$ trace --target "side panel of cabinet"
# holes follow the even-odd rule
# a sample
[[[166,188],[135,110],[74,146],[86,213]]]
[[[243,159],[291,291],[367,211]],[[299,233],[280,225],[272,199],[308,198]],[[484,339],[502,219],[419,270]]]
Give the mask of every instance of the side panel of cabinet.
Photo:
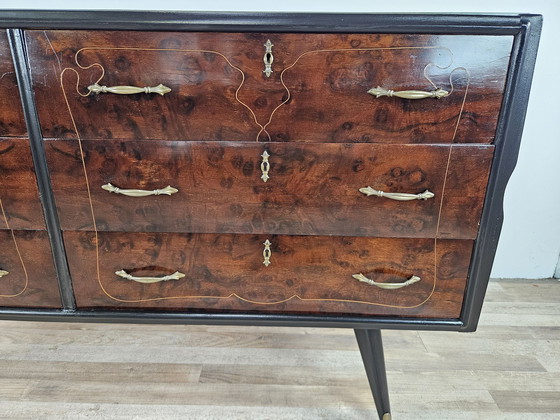
[[[26,127],[19,98],[16,76],[11,55],[6,32],[0,29],[0,136],[22,136],[26,134]]]
[[[0,278],[0,306],[13,307],[61,308],[57,279],[52,258],[48,236],[46,231],[18,231],[0,230],[0,270],[3,274]]]
[[[45,229],[43,211],[41,206],[35,173],[28,139],[22,138],[0,138],[0,194],[4,215],[0,214],[0,229],[25,229],[37,230]]]

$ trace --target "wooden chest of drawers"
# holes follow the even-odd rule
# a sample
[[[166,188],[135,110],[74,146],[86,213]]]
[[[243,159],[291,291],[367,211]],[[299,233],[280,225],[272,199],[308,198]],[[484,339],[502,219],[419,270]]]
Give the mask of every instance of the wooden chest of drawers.
[[[17,74],[30,144],[22,114],[3,98],[0,149],[3,203],[11,207],[0,226],[15,244],[19,228],[33,232],[20,235],[40,264],[53,265],[38,254],[53,246],[59,289],[52,271],[39,292],[62,297],[62,311],[2,310],[3,318],[122,320],[134,322],[186,322],[353,326],[365,360],[381,348],[373,331],[382,328],[426,328],[470,331],[475,330],[499,234],[503,191],[516,159],[540,28],[540,16],[452,16],[316,15],[240,15],[162,14],[147,20],[143,14],[98,13],[8,12],[4,21],[16,69],[12,70],[6,36],[0,43],[1,68]],[[35,307],[57,307],[47,296],[28,301]],[[382,378],[366,361],[373,392]],[[388,411],[388,402],[376,396],[380,415]],[[38,174],[43,207],[38,200],[33,168]],[[15,158],[1,160],[11,151]],[[15,259],[6,251],[6,262]]]

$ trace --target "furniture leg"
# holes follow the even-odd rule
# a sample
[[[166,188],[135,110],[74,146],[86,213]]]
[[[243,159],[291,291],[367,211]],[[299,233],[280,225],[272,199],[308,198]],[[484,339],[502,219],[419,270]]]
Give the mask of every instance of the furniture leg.
[[[370,386],[380,420],[391,420],[389,397],[384,357],[381,331],[377,329],[354,329],[355,333]]]

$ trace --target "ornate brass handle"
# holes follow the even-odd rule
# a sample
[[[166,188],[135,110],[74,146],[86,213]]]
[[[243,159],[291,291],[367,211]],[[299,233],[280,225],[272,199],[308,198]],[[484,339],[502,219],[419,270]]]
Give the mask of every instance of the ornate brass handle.
[[[268,239],[263,243],[264,247],[263,252],[263,257],[264,259],[263,264],[267,267],[271,264],[270,259],[271,255],[271,251],[270,246],[272,245],[270,241]]]
[[[261,178],[264,182],[267,182],[270,178],[268,174],[270,170],[270,164],[268,160],[269,156],[270,157],[269,153],[265,150],[261,156],[262,157],[262,161],[260,167],[262,173]]]
[[[96,83],[95,84],[88,86],[88,90],[92,93],[98,94],[103,93],[110,93],[123,95],[143,93],[149,94],[150,93],[154,93],[158,94],[162,96],[167,93],[171,92],[170,88],[162,84],[152,87],[119,86],[111,86],[113,87],[102,86]]]
[[[9,272],[4,270],[0,270],[0,278],[5,276],[9,274]]]
[[[274,59],[272,52],[272,47],[274,46],[270,40],[269,38],[265,44],[264,43],[265,50],[265,54],[263,58],[264,64],[265,64],[265,68],[262,73],[265,73],[266,77],[270,77],[271,73],[273,72],[272,68],[272,64]]]
[[[143,197],[155,195],[171,195],[178,192],[178,189],[168,186],[162,189],[150,190],[123,189],[114,186],[110,183],[101,186],[101,188],[105,190],[113,193],[120,194],[133,197]]]
[[[391,97],[395,96],[396,97],[407,99],[415,99],[434,98],[439,99],[448,96],[449,92],[438,87],[435,91],[406,90],[402,91],[396,91],[384,88],[377,86],[376,88],[372,88],[366,92],[378,98],[384,96]]]
[[[160,277],[137,277],[132,275],[128,273],[124,270],[120,270],[115,272],[115,274],[122,278],[140,283],[148,284],[155,283],[172,280],[178,280],[186,276],[184,274],[177,271],[173,274]]]
[[[412,276],[404,282],[400,283],[388,283],[376,282],[373,280],[366,277],[361,273],[352,275],[353,278],[361,282],[384,289],[390,290],[399,289],[410,285],[418,282],[422,279],[417,276]]]
[[[401,201],[421,200],[425,200],[435,197],[434,193],[427,190],[419,194],[401,193],[389,193],[382,191],[374,189],[368,186],[368,187],[358,189],[360,192],[368,196],[373,196],[382,197],[394,200]]]

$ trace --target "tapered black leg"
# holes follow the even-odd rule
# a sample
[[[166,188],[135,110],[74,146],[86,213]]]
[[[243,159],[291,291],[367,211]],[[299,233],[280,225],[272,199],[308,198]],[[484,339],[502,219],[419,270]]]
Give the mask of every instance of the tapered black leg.
[[[354,329],[355,333],[367,375],[371,390],[376,406],[379,418],[383,420],[391,420],[388,389],[381,331],[376,329]]]

